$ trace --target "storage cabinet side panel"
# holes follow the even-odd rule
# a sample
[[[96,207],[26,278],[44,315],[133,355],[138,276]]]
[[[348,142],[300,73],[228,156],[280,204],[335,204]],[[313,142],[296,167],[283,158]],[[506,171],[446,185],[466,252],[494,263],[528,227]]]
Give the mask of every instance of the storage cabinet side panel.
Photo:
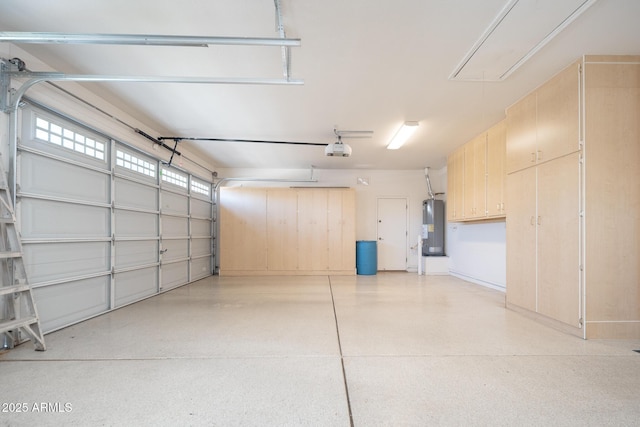
[[[586,63],[585,68],[585,112],[586,116],[585,143],[586,182],[585,219],[586,307],[587,338],[640,338],[640,184],[640,77],[640,65],[615,63],[597,64]]]

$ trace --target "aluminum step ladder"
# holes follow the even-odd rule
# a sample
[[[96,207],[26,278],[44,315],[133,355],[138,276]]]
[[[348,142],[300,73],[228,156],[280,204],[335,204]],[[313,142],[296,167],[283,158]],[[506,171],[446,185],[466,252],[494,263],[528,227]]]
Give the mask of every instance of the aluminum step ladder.
[[[2,159],[0,156],[0,270],[2,283],[0,289],[0,346],[10,348],[29,338],[33,343],[36,350],[42,351],[46,350],[44,338],[31,287],[28,281],[24,263],[21,240],[16,228],[16,218]]]

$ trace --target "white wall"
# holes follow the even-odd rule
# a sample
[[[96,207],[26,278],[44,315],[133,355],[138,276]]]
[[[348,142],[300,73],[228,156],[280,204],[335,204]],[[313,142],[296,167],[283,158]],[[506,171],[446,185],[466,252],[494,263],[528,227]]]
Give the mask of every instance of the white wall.
[[[447,223],[447,245],[450,258],[450,273],[466,280],[496,289],[506,290],[506,223],[502,221],[487,223]]]

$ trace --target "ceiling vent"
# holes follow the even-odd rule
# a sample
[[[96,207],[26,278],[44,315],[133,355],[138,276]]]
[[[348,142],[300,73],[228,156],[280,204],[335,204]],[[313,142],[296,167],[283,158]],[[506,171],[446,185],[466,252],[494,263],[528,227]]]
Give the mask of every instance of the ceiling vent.
[[[581,14],[598,0],[509,0],[490,25],[451,74],[450,79],[468,81],[503,81],[549,42]]]

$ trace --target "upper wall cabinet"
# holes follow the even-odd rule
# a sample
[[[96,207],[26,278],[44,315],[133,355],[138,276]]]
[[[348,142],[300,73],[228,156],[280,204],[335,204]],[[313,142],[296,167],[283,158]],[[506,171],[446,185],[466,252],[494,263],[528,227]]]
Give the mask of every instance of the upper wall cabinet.
[[[448,191],[447,196],[447,218],[448,222],[471,221],[504,217],[505,213],[504,189],[505,181],[505,125],[503,121],[479,135],[455,151],[448,157],[447,170]]]
[[[580,70],[581,62],[576,62],[543,85],[512,106],[507,109],[506,130],[509,143],[506,149],[507,163],[507,174],[520,170],[579,151],[580,111],[579,101],[580,87]]]

